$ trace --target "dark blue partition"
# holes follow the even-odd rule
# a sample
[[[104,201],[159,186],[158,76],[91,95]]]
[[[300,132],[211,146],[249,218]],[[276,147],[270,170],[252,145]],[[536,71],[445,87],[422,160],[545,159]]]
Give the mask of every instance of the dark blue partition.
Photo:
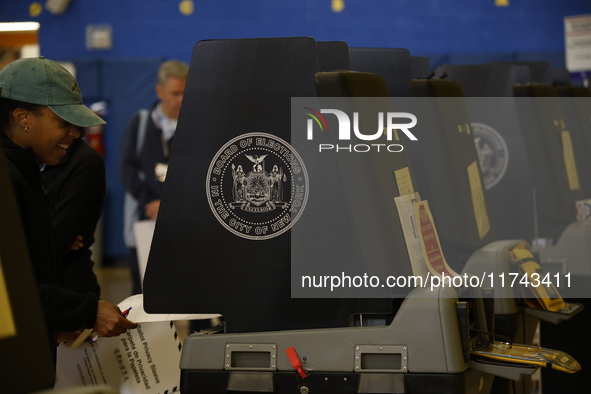
[[[467,102],[471,124],[481,164],[482,175],[488,197],[488,204],[498,237],[502,239],[524,239],[531,241],[535,236],[533,190],[530,166],[527,157],[525,143],[520,131],[519,120],[512,97],[513,93],[512,88],[514,84],[529,82],[529,67],[505,64],[487,65],[442,65],[437,71],[438,76],[446,72],[448,79],[458,82],[468,98]]]
[[[391,313],[393,301],[385,299],[380,302],[351,299],[317,299],[291,298],[291,226],[299,226],[298,219],[311,221],[317,225],[306,247],[295,252],[304,255],[322,247],[323,237],[344,237],[343,245],[336,258],[345,261],[355,256],[350,230],[341,227],[336,233],[332,221],[306,215],[302,198],[307,191],[303,161],[291,151],[291,97],[316,97],[315,77],[318,70],[317,43],[311,38],[274,38],[200,41],[195,47],[152,246],[144,282],[145,309],[150,312],[221,313],[225,317],[227,331],[240,332],[347,326],[351,314],[373,312]],[[273,198],[272,204],[265,204],[265,194],[254,193],[256,182],[262,181],[274,166],[283,170],[285,185],[282,198]],[[334,184],[323,168],[315,168],[313,163],[306,163],[309,175],[328,176],[327,184]],[[309,190],[321,186],[321,182],[310,180]],[[311,197],[306,204],[316,203]]]
[[[383,77],[386,81],[389,92],[392,97],[409,97],[409,82],[411,78],[410,63],[410,53],[407,49],[395,48],[349,48],[351,66],[351,70],[377,74]]]
[[[317,42],[317,46],[319,63],[319,71],[347,70],[350,68],[349,51],[347,43],[340,41],[323,41]]]

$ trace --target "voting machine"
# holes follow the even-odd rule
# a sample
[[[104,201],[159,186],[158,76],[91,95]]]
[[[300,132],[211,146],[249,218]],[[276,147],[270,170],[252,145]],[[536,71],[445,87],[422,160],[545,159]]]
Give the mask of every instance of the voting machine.
[[[544,234],[548,238],[552,232],[560,234],[565,224],[572,221],[574,202],[572,197],[568,198],[570,191],[561,186],[555,178],[564,167],[564,161],[551,161],[552,156],[537,152],[533,144],[546,140],[558,142],[551,138],[544,137],[545,132],[541,124],[537,124],[541,112],[551,116],[561,109],[554,98],[540,104],[547,106],[545,110],[534,113],[532,103],[525,98],[516,99],[512,98],[514,85],[529,86],[530,72],[540,79],[549,73],[543,64],[536,63],[532,69],[524,64],[451,65],[440,66],[437,73],[461,84],[466,96],[473,134],[482,169],[482,173],[493,221],[500,239],[519,237],[530,241]],[[561,313],[542,311],[526,307],[522,309],[521,303],[512,303],[508,298],[494,304],[497,314],[495,320],[497,331],[508,335],[512,332],[521,336],[524,343],[530,343],[538,319],[542,320],[542,345],[567,350],[585,365],[586,351],[581,351],[574,341],[564,341],[564,334],[585,321],[584,315],[572,317],[581,310],[582,299],[567,299],[574,308]],[[472,271],[486,268],[476,261],[477,255],[502,256],[493,248],[487,247],[478,251],[470,267]],[[545,387],[551,390],[549,380],[561,381],[561,377],[544,370]],[[517,272],[515,262],[506,256],[505,260],[506,272]],[[536,256],[543,268],[548,268],[541,251]],[[576,385],[584,376],[578,375],[569,379],[570,384]],[[568,292],[563,280],[560,291],[564,297]],[[536,172],[538,188],[534,187],[532,172]],[[569,128],[574,139],[578,128]],[[560,147],[560,144],[543,144],[549,147]],[[525,118],[531,123],[521,124]],[[561,262],[569,259],[564,255]],[[554,151],[555,156],[563,153]],[[562,222],[555,220],[564,217]],[[541,191],[541,185],[546,188]],[[556,218],[552,223],[551,217]]]
[[[308,125],[306,111],[291,109],[291,97],[317,98],[315,80],[318,67],[316,42],[307,38],[202,41],[195,46],[184,100],[144,283],[145,308],[149,312],[213,312],[225,315],[226,332],[212,335],[193,334],[185,340],[181,365],[182,393],[250,392],[395,393],[487,392],[493,380],[492,370],[519,377],[524,369],[470,361],[469,350],[490,341],[485,301],[449,288],[389,290],[388,298],[381,294],[332,299],[320,290],[311,288],[297,298],[290,297],[299,281],[293,282],[294,263],[315,259],[327,243],[336,242],[341,247],[325,259],[327,267],[346,267],[347,272],[360,273],[369,266],[367,256],[387,256],[392,274],[407,275],[411,273],[407,250],[392,246],[405,241],[393,239],[371,244],[377,251],[360,242],[364,235],[355,231],[362,217],[351,215],[306,215],[310,212],[350,212],[348,187],[341,181],[349,176],[338,176],[344,163],[290,148],[305,142],[289,134],[292,122]],[[379,193],[361,193],[370,209],[386,217],[395,213],[394,193],[387,198]],[[306,247],[294,248],[301,241],[295,232],[298,227],[315,229],[312,236],[304,239]],[[366,315],[384,315],[385,325],[366,326]],[[381,220],[379,228],[397,235],[397,221]],[[314,199],[312,192],[332,192],[330,201]],[[378,185],[395,189],[392,176],[389,183],[377,178]],[[329,142],[330,134],[319,132],[317,142]],[[358,166],[371,166],[373,161],[362,160]],[[354,178],[363,184],[369,180]]]

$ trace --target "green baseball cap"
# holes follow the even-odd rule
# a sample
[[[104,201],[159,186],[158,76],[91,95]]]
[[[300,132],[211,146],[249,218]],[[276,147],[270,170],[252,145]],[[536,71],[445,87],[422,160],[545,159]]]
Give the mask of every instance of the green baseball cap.
[[[106,123],[90,109],[84,105],[78,85],[72,74],[59,64],[43,57],[37,58],[25,58],[14,61],[0,70],[0,97],[28,103],[46,106],[63,119],[72,124],[82,127],[89,127]]]

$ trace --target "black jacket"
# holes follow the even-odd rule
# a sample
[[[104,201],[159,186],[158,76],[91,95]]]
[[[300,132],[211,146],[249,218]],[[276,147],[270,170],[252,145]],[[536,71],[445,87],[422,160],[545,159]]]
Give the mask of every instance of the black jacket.
[[[100,287],[93,269],[94,263],[91,258],[92,253],[89,248],[94,242],[94,235],[97,223],[101,215],[106,186],[105,177],[105,166],[102,156],[80,139],[75,139],[65,155],[57,165],[46,167],[41,173],[42,180],[45,185],[52,208],[51,217],[58,241],[58,255],[62,256],[63,274],[63,287],[74,292],[83,293],[90,291],[100,297]],[[81,235],[83,239],[83,247],[75,251],[69,250],[77,235]]]
[[[25,233],[31,263],[39,290],[40,299],[50,338],[55,342],[54,331],[74,331],[82,327],[90,328],[94,326],[98,304],[98,297],[92,293],[78,294],[62,288],[62,266],[57,251],[57,245],[55,233],[51,222],[49,201],[40,176],[39,167],[33,151],[29,149],[24,149],[14,143],[0,131],[0,142],[3,148],[8,163],[10,176],[13,182],[15,192]]]

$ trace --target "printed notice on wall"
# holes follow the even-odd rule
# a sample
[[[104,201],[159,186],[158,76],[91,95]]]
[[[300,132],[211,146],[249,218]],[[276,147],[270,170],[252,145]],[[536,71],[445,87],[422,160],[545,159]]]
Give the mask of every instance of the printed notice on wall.
[[[591,70],[591,15],[582,15],[578,16],[564,17],[565,37],[566,61],[567,68],[570,72],[587,71]]]
[[[180,372],[179,367],[181,347],[176,330],[172,321],[163,321],[159,322],[142,323],[139,327],[117,337],[107,338],[100,338],[92,344],[85,342],[70,352],[68,344],[61,343],[58,347],[56,381],[55,388],[63,388],[78,386],[86,386],[105,385],[118,389],[121,394],[157,393],[172,392],[178,389],[180,382]]]

